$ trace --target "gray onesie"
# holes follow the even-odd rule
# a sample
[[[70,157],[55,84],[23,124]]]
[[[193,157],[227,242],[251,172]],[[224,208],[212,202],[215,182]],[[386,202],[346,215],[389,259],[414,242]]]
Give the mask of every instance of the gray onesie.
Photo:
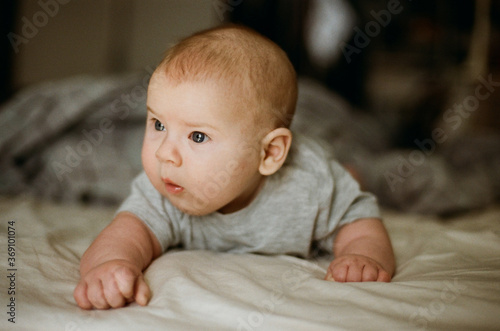
[[[203,249],[230,252],[246,252],[268,254],[286,254],[309,257],[319,249],[331,252],[335,233],[341,226],[361,218],[380,218],[378,206],[375,197],[368,193],[360,191],[358,184],[337,162],[328,157],[323,148],[311,139],[294,136],[294,141],[286,162],[278,172],[266,178],[263,186],[257,197],[246,207],[234,213],[224,214],[216,212],[202,216],[194,216],[183,213],[176,208],[153,187],[145,173],[141,173],[133,182],[131,193],[116,212],[127,211],[139,217],[152,231],[158,239],[163,251],[175,246],[180,246],[186,249]]]

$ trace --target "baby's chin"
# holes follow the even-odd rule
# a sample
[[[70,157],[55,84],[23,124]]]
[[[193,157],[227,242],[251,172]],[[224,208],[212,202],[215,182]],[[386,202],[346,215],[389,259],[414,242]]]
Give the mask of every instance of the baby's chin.
[[[166,197],[170,202],[176,208],[183,213],[194,216],[202,216],[210,214],[220,209],[222,207],[210,205],[209,201],[197,199],[198,198],[189,199],[189,201],[184,200],[182,201],[174,201],[177,199],[173,199]]]

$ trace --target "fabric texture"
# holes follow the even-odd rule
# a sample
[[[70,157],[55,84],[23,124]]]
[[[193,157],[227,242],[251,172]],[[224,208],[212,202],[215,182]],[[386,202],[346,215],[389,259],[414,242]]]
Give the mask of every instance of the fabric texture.
[[[335,161],[328,156],[320,145],[305,137],[295,136],[286,162],[278,172],[266,178],[262,189],[250,205],[237,212],[226,214],[216,212],[203,216],[192,216],[181,212],[155,190],[145,173],[140,174],[132,185],[132,192],[118,210],[133,213],[146,223],[158,239],[164,251],[171,247],[180,245],[186,249],[205,249],[228,252],[248,252],[268,254],[290,254],[308,258],[318,249],[331,251],[335,231],[343,225],[361,218],[381,218],[374,195],[361,191],[356,181]]]
[[[22,192],[29,192],[38,196],[62,202],[77,202],[82,201],[94,204],[118,204],[127,196],[130,182],[142,169],[140,154],[145,124],[145,109],[146,91],[150,73],[143,73],[100,77],[80,76],[34,85],[22,90],[0,108],[0,182],[0,194],[18,194]]]
[[[0,258],[5,264],[4,274],[0,279],[0,301],[4,307],[0,330],[73,330],[77,331],[116,330],[218,330],[222,331],[299,330],[309,331],[356,330],[497,330],[500,323],[500,285],[499,281],[500,259],[500,206],[449,218],[446,222],[436,217],[381,211],[393,244],[397,263],[396,273],[391,283],[340,283],[323,281],[331,256],[308,259],[282,255],[238,254],[198,250],[188,251],[173,250],[155,260],[144,273],[153,293],[150,303],[145,308],[134,303],[124,308],[104,311],[84,311],[76,305],[72,293],[79,279],[79,259],[91,242],[113,217],[115,208],[52,203],[26,197],[14,199],[0,196]],[[8,322],[9,289],[11,281],[7,276],[8,245],[14,238],[16,253],[16,276],[15,280],[16,324]],[[8,221],[13,221],[14,232],[8,237]]]

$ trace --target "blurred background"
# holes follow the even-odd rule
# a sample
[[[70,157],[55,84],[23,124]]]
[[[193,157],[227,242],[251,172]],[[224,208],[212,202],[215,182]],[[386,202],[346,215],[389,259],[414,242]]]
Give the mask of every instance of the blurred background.
[[[493,79],[499,80],[500,50],[499,24],[500,18],[500,1],[471,0],[455,1],[450,0],[428,1],[353,0],[349,1],[323,0],[98,0],[36,0],[10,1],[0,3],[3,34],[2,61],[2,84],[1,97],[3,101],[15,91],[30,84],[82,74],[102,75],[143,69],[150,65],[154,67],[170,44],[198,30],[231,21],[250,25],[275,41],[287,51],[299,74],[316,78],[345,97],[361,110],[377,113],[394,132],[398,145],[408,145],[417,136],[429,136],[427,132],[444,109],[452,104],[453,90],[457,84],[477,83],[476,76],[464,81],[463,73],[467,66],[476,65],[476,75],[493,73]],[[483,129],[499,129],[499,112],[494,109],[500,99],[500,93],[495,93],[486,102],[482,102],[475,118],[467,123]],[[480,14],[476,15],[477,3],[485,3]],[[475,24],[480,28],[479,35],[474,35]],[[471,45],[477,46],[471,55]]]
[[[196,31],[229,22],[248,25],[275,41],[287,52],[299,75],[312,79],[347,102],[351,112],[374,116],[391,142],[385,147],[393,149],[416,148],[415,141],[428,139],[436,128],[443,128],[450,137],[489,133],[495,135],[500,132],[499,91],[500,73],[500,1],[494,0],[431,1],[391,0],[103,0],[31,0],[16,1],[4,0],[0,4],[2,18],[1,79],[0,102],[5,103],[22,90],[49,81],[59,81],[84,74],[99,77],[135,72],[145,74],[154,68],[170,45]],[[472,100],[473,111],[455,108],[473,97],[479,85],[488,98]],[[497,141],[485,149],[491,154]],[[24,159],[18,157],[16,163],[23,163]]]

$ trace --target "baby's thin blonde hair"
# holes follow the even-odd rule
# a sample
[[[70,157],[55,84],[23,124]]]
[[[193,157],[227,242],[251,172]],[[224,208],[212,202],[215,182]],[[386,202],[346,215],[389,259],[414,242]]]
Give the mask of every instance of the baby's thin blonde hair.
[[[169,49],[158,68],[166,74],[167,79],[175,84],[190,81],[204,81],[215,80],[224,82],[231,92],[237,92],[242,99],[245,111],[253,111],[258,125],[288,128],[291,123],[297,102],[297,83],[295,71],[286,54],[282,49],[270,40],[247,27],[235,25],[225,25],[197,33],[182,40],[177,44]]]

